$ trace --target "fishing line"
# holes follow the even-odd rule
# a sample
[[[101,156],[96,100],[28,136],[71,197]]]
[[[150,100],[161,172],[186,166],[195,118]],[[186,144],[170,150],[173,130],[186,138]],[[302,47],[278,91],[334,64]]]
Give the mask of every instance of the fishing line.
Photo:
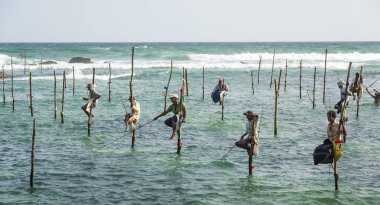
[[[97,148],[103,148],[109,145],[122,138],[123,137],[124,137],[128,134],[132,132],[133,131],[129,130],[125,132],[128,132],[126,133],[120,137],[117,138],[105,144],[103,144],[103,146]],[[153,119],[144,124],[140,126],[140,124],[135,130],[135,131],[153,122],[155,120]]]

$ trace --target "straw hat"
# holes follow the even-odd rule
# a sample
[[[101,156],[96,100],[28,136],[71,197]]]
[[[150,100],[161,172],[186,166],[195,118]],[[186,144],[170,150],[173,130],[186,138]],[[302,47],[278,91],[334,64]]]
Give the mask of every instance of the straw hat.
[[[176,94],[172,94],[174,95],[171,95],[170,99],[173,98],[177,98],[178,100],[178,95]]]

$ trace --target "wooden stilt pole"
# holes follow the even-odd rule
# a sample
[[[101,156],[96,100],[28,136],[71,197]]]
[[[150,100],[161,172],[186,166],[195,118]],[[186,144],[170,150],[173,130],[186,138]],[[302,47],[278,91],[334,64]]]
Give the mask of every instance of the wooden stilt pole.
[[[13,60],[11,56],[11,71],[12,69],[11,73],[12,77],[11,78],[11,87],[12,103],[12,109],[14,112],[15,107],[15,103],[14,92],[14,85],[13,80],[14,76],[13,65]]]
[[[56,73],[54,69],[54,119],[56,119],[57,115],[57,104],[56,89],[57,82],[56,79]]]
[[[260,118],[256,115],[255,115],[252,120],[252,139],[250,143],[251,143],[251,147],[249,153],[248,168],[249,166],[249,176],[252,176],[253,170],[254,169],[253,158],[254,152],[255,140],[254,140],[257,136],[257,130],[258,118]]]
[[[109,62],[109,79],[108,83],[109,93],[109,98],[108,99],[110,103],[111,99],[111,65]]]
[[[66,74],[65,75],[63,78],[64,85],[64,89],[68,88],[67,87]],[[65,69],[64,70],[65,72]]]
[[[40,72],[42,75],[42,49],[40,49],[40,58],[41,56],[40,61]]]
[[[29,80],[30,94],[29,92],[30,104],[31,115],[33,118],[33,102],[32,87],[32,74],[30,71],[29,76]]]
[[[26,49],[24,52],[24,57],[23,55],[24,59],[24,76],[26,73],[26,57],[27,59],[26,54]]]
[[[280,90],[280,85],[282,72],[282,69],[280,69],[279,77],[278,82],[278,88],[276,89]]]
[[[177,133],[177,154],[180,154],[181,153],[182,145],[181,139],[182,137],[182,131],[181,124],[180,122],[179,127]],[[178,113],[180,113],[178,114],[182,113],[182,104],[184,101],[184,83],[185,83],[183,79],[182,82],[182,86],[180,92],[180,96],[179,109],[178,107],[179,111]]]
[[[253,69],[251,72],[251,81],[253,96],[254,94],[254,89],[253,76]]]
[[[275,112],[274,116],[275,114],[274,119],[274,134],[277,135],[277,131],[278,119],[277,114],[278,116],[278,99],[279,93],[276,80],[274,80],[275,88]]]
[[[134,66],[134,47],[132,47],[132,57],[131,64],[132,66],[131,71],[130,88],[130,106],[132,109],[133,103],[133,82]],[[136,137],[135,132],[134,130],[132,133],[132,142],[131,146],[133,149],[135,141]]]
[[[284,91],[286,91],[287,79],[287,71],[288,67],[287,58],[286,60],[286,65],[285,76],[284,87]]]
[[[171,66],[169,78],[167,84],[167,86],[165,88],[164,105],[164,112],[166,109],[167,103],[168,89],[170,84],[172,73],[173,65],[173,61],[171,61]]]
[[[315,107],[315,93],[316,79],[316,65],[314,71],[314,76],[313,91],[313,110]]]
[[[335,159],[335,154],[336,156],[335,150],[335,146],[333,149],[333,162],[334,176],[335,186],[335,190],[338,190],[338,182],[339,176],[337,172],[338,171],[337,168],[337,161]],[[336,144],[336,146],[339,146],[339,144]]]
[[[360,82],[359,81],[360,87],[360,89],[358,93],[357,94],[357,107],[356,118],[360,117],[359,116],[359,102],[361,98],[361,95],[359,98],[359,93],[362,92],[362,87]],[[362,81],[362,74],[363,66],[361,66],[360,73],[360,81]]]
[[[259,60],[258,72],[258,76],[257,81],[258,79],[258,85],[259,83],[259,77],[261,66],[262,57],[260,55]]]
[[[221,100],[222,114],[222,120],[224,120],[224,95],[223,98]],[[222,87],[224,87],[224,78],[223,80]]]
[[[95,68],[93,68],[93,73],[92,84],[95,85]]]
[[[274,49],[272,64],[271,78],[270,87],[271,88],[273,82],[272,78],[273,79],[274,65],[275,54],[275,50]]]
[[[204,99],[204,93],[205,85],[204,87],[205,83],[204,79],[205,77],[204,67],[203,65],[202,77],[203,81],[202,86],[202,99]]]
[[[335,190],[338,190],[338,181],[339,177],[337,167],[337,162],[335,159],[336,154],[336,150],[335,146],[339,146],[339,143],[335,143],[334,141],[333,154],[333,164],[335,184]],[[341,128],[341,126],[345,126],[347,109],[348,95],[345,101],[344,99],[344,102],[342,102],[342,109],[339,124],[339,131]],[[346,88],[345,93],[349,92],[348,91],[349,81],[350,72],[352,64],[350,61],[347,75]],[[344,135],[344,137],[343,141],[346,142],[346,135]]]
[[[346,117],[348,102],[349,101],[348,97],[348,95],[346,99],[342,104],[341,120],[339,120],[343,123],[345,123],[347,118]],[[347,93],[349,88],[349,81],[350,73],[352,65],[352,62],[349,62],[349,66],[347,75],[346,84],[346,88],[345,93]],[[346,142],[346,136],[344,136],[344,142]]]
[[[301,94],[302,82],[302,60],[301,58],[300,65],[300,73],[299,78],[300,82],[299,87],[299,92],[300,100],[302,98]]]
[[[31,159],[31,165],[30,182],[30,187],[33,188],[33,184],[34,172],[35,162],[34,158],[35,148],[35,119],[33,119],[33,125],[32,142]]]
[[[327,48],[325,51],[325,61],[324,66],[325,64],[324,73],[324,81],[323,96],[323,104],[325,103],[325,99],[326,87],[326,80],[327,64]]]
[[[65,88],[66,74],[64,69],[63,74],[63,86],[62,93],[61,106],[61,110],[60,114],[61,118],[61,123],[64,123],[64,102],[65,92]]]
[[[185,69],[185,73],[186,85],[186,96],[189,96],[189,87],[188,74],[187,69]]]
[[[75,69],[73,65],[72,69],[73,77],[73,95],[75,95]]]
[[[3,100],[3,104],[5,104],[5,77],[4,66],[2,66],[2,70],[3,74],[2,83],[3,87],[2,85]]]

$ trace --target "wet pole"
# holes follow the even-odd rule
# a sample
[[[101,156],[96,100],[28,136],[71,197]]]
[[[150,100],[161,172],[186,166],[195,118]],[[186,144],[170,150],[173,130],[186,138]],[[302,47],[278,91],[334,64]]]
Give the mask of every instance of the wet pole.
[[[177,133],[177,154],[180,154],[181,152],[182,144],[181,140],[182,136],[182,131],[181,124],[180,122],[179,127]],[[184,101],[184,79],[182,79],[182,86],[180,92],[180,101],[178,111],[179,109],[178,113],[181,118],[182,112],[182,104]],[[187,113],[186,114],[187,116]]]
[[[75,69],[73,65],[72,69],[73,77],[73,95],[75,95]]]
[[[173,61],[171,61],[171,65],[169,78],[167,84],[165,88],[164,103],[164,111],[166,110],[167,102],[168,89],[170,84],[172,73],[173,65]]]
[[[109,98],[108,99],[110,103],[111,99],[111,65],[109,62],[109,79],[108,84],[109,94]]]
[[[275,106],[274,121],[274,134],[277,135],[277,131],[278,119],[277,117],[278,113],[278,99],[279,93],[276,80],[274,80],[275,87],[274,85],[275,91]]]
[[[313,91],[313,110],[315,107],[315,93],[316,79],[316,65],[314,71],[314,76]]]
[[[35,119],[33,119],[33,127],[32,138],[32,142],[31,159],[31,165],[30,182],[30,187],[33,188],[33,184],[34,172],[35,162],[34,158],[35,148]]]
[[[224,95],[222,99],[221,98],[222,112],[222,120],[224,120]],[[222,89],[224,86],[224,79],[223,77]]]
[[[3,100],[3,104],[5,104],[5,77],[4,66],[2,66],[2,71],[3,75],[2,79],[3,77],[2,82],[2,86],[3,84],[2,88]]]
[[[275,50],[274,49],[272,64],[271,78],[270,87],[271,88],[273,82],[272,78],[273,79],[274,65],[275,54]]]
[[[92,83],[94,86],[95,82],[95,68],[93,68],[93,72]]]
[[[88,131],[87,129],[88,133],[88,135],[89,137],[91,132],[92,118],[92,105],[90,105],[90,110],[88,118]],[[92,85],[95,85],[95,69],[93,66],[93,72],[92,81]],[[91,104],[95,102],[91,101]]]
[[[57,87],[56,74],[55,69],[54,72],[54,117],[56,120],[57,114],[57,101],[56,92],[57,88],[55,87]]]
[[[360,90],[361,91],[357,92],[357,107],[356,118],[360,117],[359,116],[359,102],[360,100],[359,93],[362,92],[362,86],[360,86]],[[363,66],[361,66],[360,73],[360,77],[359,85],[363,84],[361,83],[360,83],[362,80],[362,74]]]
[[[258,85],[259,83],[259,77],[261,66],[262,57],[260,55],[259,60],[258,72],[258,76],[257,81],[258,79]]]
[[[205,76],[204,67],[203,65],[202,74],[202,80],[203,78],[202,87],[202,99],[204,99],[204,95],[205,83],[204,78]]]
[[[251,83],[253,95],[254,95],[254,89],[253,76],[253,69],[251,72]]]
[[[11,71],[12,69],[11,74],[12,74],[11,81],[11,87],[12,103],[12,109],[14,112],[15,107],[15,103],[14,92],[14,85],[13,78],[14,74],[13,67],[13,60],[11,56]]]
[[[278,82],[278,88],[276,89],[280,90],[280,85],[282,72],[282,69],[280,69],[279,77]]]
[[[284,91],[286,91],[287,79],[287,71],[288,67],[287,58],[286,60],[286,67],[285,74],[284,87]]]
[[[33,103],[32,88],[32,74],[30,71],[29,76],[29,80],[30,94],[29,92],[30,104],[31,115],[33,118]]]
[[[326,80],[327,64],[327,48],[325,51],[325,61],[324,66],[325,64],[324,71],[324,81],[323,96],[323,104],[325,103],[325,99],[326,87]]]
[[[189,96],[189,85],[188,76],[187,67],[185,70],[186,87],[186,96]]]
[[[257,128],[258,116],[256,115],[255,114],[252,120],[252,132],[251,137],[252,135],[251,143],[251,147],[249,151],[249,157],[248,164],[249,172],[249,176],[252,176],[253,171],[254,167],[253,158],[255,142],[255,140],[254,140],[257,136]]]
[[[60,114],[61,118],[61,123],[64,123],[64,102],[65,92],[65,88],[66,74],[64,69],[63,74],[63,86],[62,91],[61,106],[61,110]]]
[[[133,83],[134,67],[134,47],[132,47],[131,66],[131,77],[129,86],[130,88],[130,98],[129,96],[130,104],[131,109],[133,106]],[[133,149],[135,141],[136,138],[135,129],[132,133],[132,142],[131,146]]]
[[[334,147],[333,148],[333,163],[334,173],[335,189],[337,192],[338,188],[338,182],[339,176],[337,172],[337,160],[335,160],[336,152],[335,146],[339,146],[339,144],[335,142],[333,142]],[[339,131],[343,125],[345,128],[346,116],[346,111],[347,107],[348,95],[347,96],[343,103],[342,104],[342,110],[340,119],[339,124]],[[345,93],[349,92],[348,91],[350,71],[351,70],[352,62],[350,62],[349,65],[347,76],[346,86]],[[346,141],[346,132],[344,135],[344,140],[343,138],[344,144]]]
[[[299,87],[299,92],[300,100],[302,98],[301,94],[302,82],[302,60],[301,58],[300,65],[300,69],[299,82],[300,80]]]

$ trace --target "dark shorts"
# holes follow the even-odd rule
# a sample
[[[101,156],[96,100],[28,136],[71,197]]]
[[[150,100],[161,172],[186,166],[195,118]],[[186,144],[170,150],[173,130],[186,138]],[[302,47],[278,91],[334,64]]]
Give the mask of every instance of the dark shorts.
[[[216,103],[220,101],[220,96],[221,90],[215,90],[217,91],[213,92],[211,96],[214,103]]]
[[[172,127],[173,123],[176,123],[178,119],[177,115],[175,115],[169,118],[164,121],[165,125],[170,126],[168,127]]]

